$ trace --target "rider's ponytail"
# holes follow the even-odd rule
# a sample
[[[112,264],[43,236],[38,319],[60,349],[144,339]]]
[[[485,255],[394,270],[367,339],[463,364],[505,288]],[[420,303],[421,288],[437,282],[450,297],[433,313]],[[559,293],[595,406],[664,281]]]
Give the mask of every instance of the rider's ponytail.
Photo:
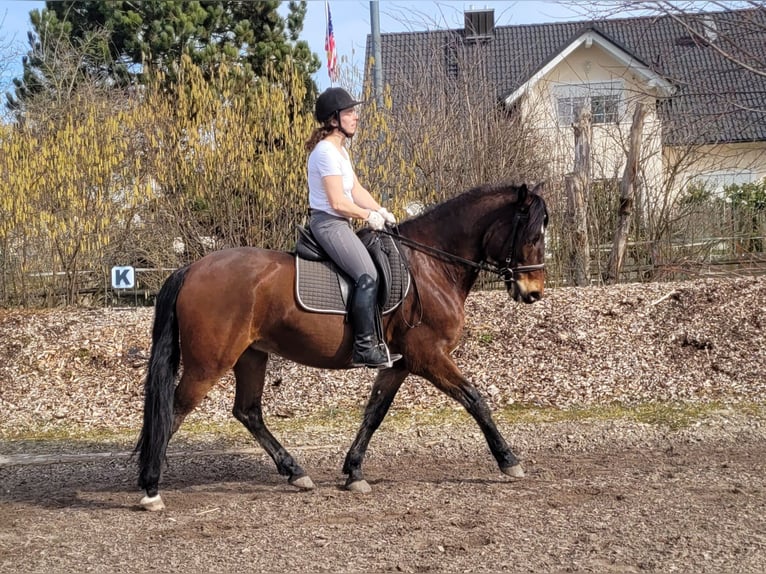
[[[336,126],[329,125],[329,122],[319,127],[315,128],[313,132],[308,140],[305,145],[305,149],[310,153],[318,143],[333,132]]]

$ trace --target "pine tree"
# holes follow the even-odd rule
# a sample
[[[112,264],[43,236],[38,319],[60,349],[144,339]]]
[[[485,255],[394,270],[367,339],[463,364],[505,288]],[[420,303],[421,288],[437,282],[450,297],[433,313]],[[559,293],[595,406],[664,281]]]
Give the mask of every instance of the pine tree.
[[[254,78],[262,77],[270,66],[278,69],[289,60],[304,74],[310,98],[317,92],[310,75],[319,68],[319,59],[299,37],[306,12],[306,1],[290,1],[288,17],[282,17],[278,11],[281,1],[263,0],[256,2],[215,0],[209,1],[169,0],[119,1],[68,1],[48,1],[45,8],[29,12],[33,31],[29,36],[29,52],[23,59],[23,78],[14,80],[16,94],[6,94],[10,109],[20,109],[26,100],[42,92],[55,93],[85,80],[116,88],[142,82],[150,71],[162,73],[168,86],[174,86],[182,55],[186,55],[211,78],[223,66],[243,86],[249,85]],[[61,75],[66,75],[67,81],[61,82]]]

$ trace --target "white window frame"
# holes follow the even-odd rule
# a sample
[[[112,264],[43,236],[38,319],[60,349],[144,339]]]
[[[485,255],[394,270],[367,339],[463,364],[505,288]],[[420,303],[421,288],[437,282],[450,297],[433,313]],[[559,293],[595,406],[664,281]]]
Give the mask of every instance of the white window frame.
[[[625,111],[624,84],[623,80],[606,81],[572,84],[562,84],[554,85],[552,91],[554,108],[559,125],[571,125],[576,119],[576,115],[582,105],[590,106],[593,124],[619,123],[624,116]],[[598,109],[598,102],[610,102],[615,104],[614,109],[607,112]]]

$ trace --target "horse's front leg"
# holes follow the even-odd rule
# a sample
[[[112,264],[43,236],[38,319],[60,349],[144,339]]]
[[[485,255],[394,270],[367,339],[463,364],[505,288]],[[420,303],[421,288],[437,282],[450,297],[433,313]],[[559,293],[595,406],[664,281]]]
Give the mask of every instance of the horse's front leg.
[[[488,445],[502,472],[517,479],[524,476],[524,471],[518,459],[498,430],[494,422],[489,408],[485,400],[473,384],[465,378],[449,356],[444,353],[430,360],[421,362],[424,366],[422,373],[415,372],[430,381],[437,388],[456,400],[469,412],[479,425],[484,435]]]
[[[264,422],[261,403],[268,356],[265,352],[248,349],[238,360],[234,368],[236,383],[236,390],[233,414],[245,426],[274,461],[280,475],[287,476],[290,484],[299,488],[308,490],[314,488],[314,484],[311,479],[289,453],[271,433]]]
[[[400,361],[391,368],[379,371],[366,406],[362,423],[345,459],[343,467],[343,473],[348,475],[345,488],[354,492],[367,493],[371,491],[369,484],[363,479],[362,464],[370,439],[383,420],[400,386],[410,372],[405,368],[396,366],[405,361]]]

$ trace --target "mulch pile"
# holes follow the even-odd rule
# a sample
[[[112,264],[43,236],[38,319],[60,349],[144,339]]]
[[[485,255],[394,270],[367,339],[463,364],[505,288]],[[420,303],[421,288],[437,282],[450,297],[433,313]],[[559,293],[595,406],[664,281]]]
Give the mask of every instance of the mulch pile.
[[[618,403],[630,405],[649,401],[712,402],[761,402],[766,394],[766,276],[670,283],[634,284],[604,287],[551,289],[540,303],[525,305],[513,303],[504,292],[473,292],[466,304],[467,320],[463,340],[453,355],[464,374],[480,388],[494,408],[516,403],[566,408]],[[0,310],[0,438],[50,431],[60,428],[124,430],[141,428],[142,390],[149,351],[153,308],[108,309]],[[333,409],[362,408],[375,373],[369,370],[325,371],[305,368],[274,357],[270,363],[264,400],[266,416],[292,417]],[[421,379],[410,377],[398,395],[393,408],[426,408],[457,405]],[[233,398],[232,376],[222,379],[189,420],[229,421]]]

